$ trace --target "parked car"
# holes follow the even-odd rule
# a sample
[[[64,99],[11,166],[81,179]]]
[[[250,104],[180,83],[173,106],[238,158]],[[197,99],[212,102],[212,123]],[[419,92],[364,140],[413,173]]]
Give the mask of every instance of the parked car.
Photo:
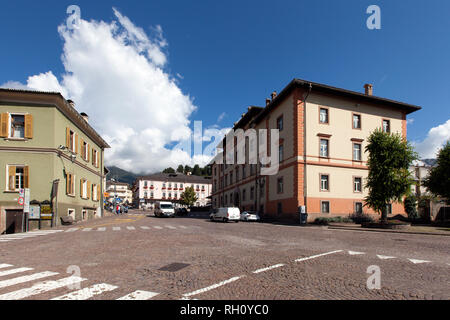
[[[232,221],[239,222],[240,218],[240,212],[239,208],[233,207],[222,207],[224,208],[219,208],[213,211],[210,215],[210,220],[213,221],[221,221],[225,222]]]
[[[156,202],[154,212],[155,217],[166,217],[164,216],[171,217],[175,217],[175,210],[173,204],[170,202],[166,202],[160,201],[162,202]]]
[[[240,214],[240,220],[245,221],[260,221],[260,217],[259,216],[256,212],[252,211],[245,211]]]
[[[178,208],[176,212],[177,214],[177,215],[181,216],[189,214],[188,213],[188,212],[186,208]]]

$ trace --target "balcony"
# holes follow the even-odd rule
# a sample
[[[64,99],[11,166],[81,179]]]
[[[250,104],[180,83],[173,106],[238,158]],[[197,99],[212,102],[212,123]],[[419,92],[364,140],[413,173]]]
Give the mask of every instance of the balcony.
[[[150,189],[153,190],[154,188],[154,186],[150,186]]]

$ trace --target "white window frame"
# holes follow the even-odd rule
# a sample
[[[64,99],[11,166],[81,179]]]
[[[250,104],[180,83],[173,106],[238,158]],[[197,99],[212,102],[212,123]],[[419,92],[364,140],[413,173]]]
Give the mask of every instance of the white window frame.
[[[10,139],[25,140],[25,115],[28,113],[13,112],[15,113],[8,113],[8,138]],[[12,116],[14,116],[15,115],[20,116],[24,116],[23,133],[23,137],[13,137],[12,134],[11,130],[12,120]]]
[[[353,143],[353,160],[356,161],[362,161],[362,144],[360,143]],[[357,153],[356,151],[358,150],[354,147],[357,146],[359,146],[359,149]]]

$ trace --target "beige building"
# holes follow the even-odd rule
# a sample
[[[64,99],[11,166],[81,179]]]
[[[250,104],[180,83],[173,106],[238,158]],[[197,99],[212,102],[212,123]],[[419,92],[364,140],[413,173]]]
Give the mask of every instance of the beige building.
[[[374,213],[364,206],[364,197],[368,194],[363,187],[368,172],[365,148],[368,136],[377,128],[400,134],[406,138],[406,115],[417,110],[421,107],[374,96],[371,85],[365,85],[365,93],[360,93],[303,80],[295,79],[278,95],[274,92],[271,99],[266,99],[266,107],[249,107],[248,112],[235,124],[234,129],[254,129],[258,132],[256,145],[259,153],[261,144],[266,145],[268,157],[273,152],[278,152],[280,161],[278,171],[273,175],[261,175],[261,165],[249,164],[250,149],[252,144],[246,139],[245,148],[236,150],[235,159],[240,152],[245,155],[245,164],[226,163],[226,139],[222,142],[223,150],[213,161],[213,186],[212,203],[213,207],[234,205],[246,210],[258,210],[262,216],[278,218],[297,219],[300,207],[304,205],[310,219],[320,216],[345,215],[357,212]],[[270,150],[270,129],[279,129],[279,141],[276,141],[276,150]],[[391,214],[404,213],[402,204],[394,203],[390,205]],[[260,135],[262,129],[268,129],[266,135]],[[233,141],[236,149],[238,141]]]
[[[136,180],[134,188],[134,204],[140,208],[153,208],[156,201],[170,201],[174,203],[181,203],[181,195],[187,187],[193,187],[198,199],[194,206],[208,206],[211,202],[209,197],[210,197],[212,190],[211,177],[206,177],[182,174],[180,173],[169,174],[163,173],[155,174],[141,177]]]
[[[71,216],[78,221],[102,216],[103,174],[103,159],[104,149],[110,147],[89,124],[87,115],[78,113],[70,100],[66,100],[60,93],[41,92],[20,90],[0,89],[0,112],[1,116],[0,131],[0,233],[23,232],[23,207],[18,204],[20,189],[30,189],[30,199],[43,203],[49,203],[53,214],[53,225],[60,225],[60,217]],[[42,226],[51,225],[52,218],[42,221]],[[30,221],[30,229],[37,228],[37,221]]]
[[[121,202],[121,203],[125,203],[132,204],[133,202],[133,193],[130,187],[127,183],[116,182],[112,181],[107,181],[106,184],[106,191],[108,195],[107,200],[107,201],[112,202],[115,198],[119,198]]]

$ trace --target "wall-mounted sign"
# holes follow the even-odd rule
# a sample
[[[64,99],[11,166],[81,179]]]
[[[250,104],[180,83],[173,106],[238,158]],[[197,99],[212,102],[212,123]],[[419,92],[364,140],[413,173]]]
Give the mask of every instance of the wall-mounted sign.
[[[41,204],[41,208],[40,218],[43,220],[51,220],[52,218],[52,210],[50,204]]]
[[[40,206],[38,205],[30,205],[29,219],[40,219]]]
[[[29,188],[25,188],[24,197],[24,210],[23,208],[24,213],[29,213],[30,209],[30,190]]]

